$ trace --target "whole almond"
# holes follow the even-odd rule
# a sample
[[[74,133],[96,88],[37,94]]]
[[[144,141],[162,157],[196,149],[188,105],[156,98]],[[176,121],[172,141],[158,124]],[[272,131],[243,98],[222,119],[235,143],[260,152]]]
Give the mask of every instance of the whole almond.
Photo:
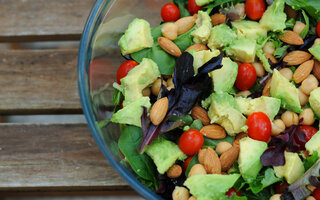
[[[185,50],[186,52],[190,50],[200,51],[204,50],[208,50],[208,47],[206,45],[199,43],[197,44],[195,44],[191,46]]]
[[[248,136],[248,134],[243,132],[238,134],[237,134],[236,138],[233,143],[233,146],[238,146],[239,148],[240,144],[239,141],[243,138]]]
[[[270,59],[272,63],[278,63],[277,59],[275,58],[273,54],[270,54],[266,53],[266,58],[269,60]]]
[[[222,24],[224,24],[226,20],[226,16],[223,14],[218,13],[213,15],[212,14],[211,19],[212,23],[214,26]]]
[[[185,33],[191,29],[195,24],[195,20],[197,19],[193,16],[187,16],[189,17],[185,17],[181,18],[174,23],[178,26],[178,35],[181,35]]]
[[[308,61],[307,61],[300,65],[296,70],[293,75],[293,79],[295,82],[296,83],[300,83],[307,78],[310,74],[314,66],[314,60],[310,60]]]
[[[179,165],[174,165],[170,167],[167,172],[167,176],[170,178],[177,178],[181,176],[182,172],[182,167]]]
[[[307,61],[311,58],[312,55],[304,51],[296,50],[297,51],[293,51],[289,53],[284,57],[283,61],[287,63],[287,65],[299,65]]]
[[[206,110],[199,106],[195,106],[195,108],[194,106],[191,112],[191,117],[195,120],[200,119],[203,125],[209,125],[210,123],[210,119]]]
[[[226,171],[230,169],[237,159],[239,155],[240,149],[238,146],[234,146],[232,147],[221,155],[220,158],[221,165],[222,171]]]
[[[207,150],[208,149],[201,149],[198,154],[198,159],[200,164],[204,164],[204,160],[205,154]]]
[[[180,49],[179,48],[175,43],[168,39],[164,37],[159,37],[158,39],[158,43],[163,50],[172,55],[176,57],[178,57],[182,54]]]
[[[270,79],[265,86],[263,90],[262,95],[265,96],[270,97],[271,96],[270,93],[271,79]]]
[[[279,36],[280,40],[288,44],[293,45],[300,45],[304,44],[304,42],[301,36],[293,31],[290,31],[288,30],[284,32],[284,35],[281,35]]]
[[[320,80],[320,63],[316,60],[314,60],[314,64],[313,73],[315,77],[319,80]]]
[[[221,174],[221,165],[220,160],[216,153],[212,148],[207,148],[204,157],[204,164],[203,164],[205,169],[208,174]]]
[[[189,177],[194,176],[192,175],[207,174],[205,169],[203,165],[199,164],[195,164],[190,170],[188,176]]]
[[[205,137],[212,139],[222,139],[226,137],[226,131],[221,126],[217,125],[206,125],[208,126],[204,126],[200,131]]]
[[[170,40],[175,40],[177,38],[178,34],[178,26],[174,23],[167,23],[165,24],[164,24],[161,30],[163,36],[169,39]]]
[[[159,125],[162,121],[166,115],[168,108],[168,100],[167,96],[156,101],[152,107],[150,111],[150,118],[151,122],[155,125]]]

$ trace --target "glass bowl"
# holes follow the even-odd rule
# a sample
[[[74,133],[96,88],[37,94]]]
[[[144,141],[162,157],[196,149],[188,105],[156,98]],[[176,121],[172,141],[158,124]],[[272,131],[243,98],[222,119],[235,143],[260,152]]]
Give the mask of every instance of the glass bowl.
[[[112,102],[113,88],[112,84],[116,79],[116,70],[125,59],[121,55],[120,50],[117,44],[121,36],[127,28],[129,23],[136,17],[145,19],[151,24],[151,28],[159,25],[161,21],[160,12],[161,6],[170,1],[166,0],[97,0],[94,5],[89,16],[84,29],[81,41],[78,58],[78,83],[81,101],[84,113],[94,138],[104,155],[121,176],[139,193],[147,199],[161,199],[158,195],[143,185],[132,170],[121,163],[122,158],[119,152],[117,144],[120,134],[120,126],[107,121],[111,118],[113,106]]]

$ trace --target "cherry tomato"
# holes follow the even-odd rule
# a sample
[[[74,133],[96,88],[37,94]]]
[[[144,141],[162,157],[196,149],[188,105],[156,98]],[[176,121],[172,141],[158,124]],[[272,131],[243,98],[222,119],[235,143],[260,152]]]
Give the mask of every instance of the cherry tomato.
[[[300,126],[299,129],[303,131],[304,131],[306,136],[305,137],[306,142],[305,141],[301,141],[298,137],[299,136],[295,135],[295,141],[304,148],[305,144],[313,137],[311,136],[315,135],[318,131],[319,130],[311,126]]]
[[[281,182],[276,183],[274,187],[275,189],[275,193],[278,194],[282,194],[283,190],[285,190],[288,186],[289,188],[289,184],[285,181],[283,183]]]
[[[117,72],[117,83],[120,84],[121,84],[121,81],[120,80],[126,76],[131,69],[132,69],[140,63],[136,63],[138,62],[132,60],[128,60],[121,64]]]
[[[192,15],[197,14],[195,13],[199,13],[197,12],[203,8],[197,5],[195,0],[189,0],[187,5],[189,13]]]
[[[171,3],[168,3],[164,5],[161,10],[161,16],[164,22],[177,21],[180,17],[180,12],[178,8],[175,4]]]
[[[239,66],[238,73],[235,84],[238,89],[243,90],[247,90],[251,88],[254,85],[257,78],[257,74],[255,69],[253,65],[249,63],[244,63]]]
[[[320,38],[320,20],[317,25],[317,33]]]
[[[266,142],[270,139],[272,130],[272,127],[271,122],[269,118],[265,113],[261,112],[255,112],[250,115],[247,120],[248,132],[249,137],[250,137],[253,139]]]
[[[313,191],[313,196],[316,200],[320,200],[320,188],[318,188]]]
[[[266,9],[266,5],[265,0],[246,0],[245,7],[245,11],[247,16],[252,20],[259,20],[262,16],[264,13]]]
[[[193,157],[192,156],[188,157],[182,164],[182,167],[183,171],[186,171],[190,162],[191,161]]]
[[[230,198],[234,197],[235,192],[236,194],[236,195],[240,197],[241,195],[241,190],[237,191],[236,190],[234,187],[230,188],[226,193],[226,195]]]
[[[203,144],[204,140],[203,136],[199,131],[194,129],[190,129],[182,134],[179,140],[179,146],[180,148],[186,155],[191,156],[195,155],[201,148]]]

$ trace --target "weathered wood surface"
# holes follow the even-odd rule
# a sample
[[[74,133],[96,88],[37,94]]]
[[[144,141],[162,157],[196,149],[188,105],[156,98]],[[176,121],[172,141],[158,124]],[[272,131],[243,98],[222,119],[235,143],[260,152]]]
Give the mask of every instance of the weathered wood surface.
[[[72,124],[44,125],[0,124],[0,191],[6,191],[15,190],[20,191],[73,190],[128,190],[129,186],[115,171],[109,164],[98,148],[86,124]]]
[[[79,40],[82,32],[86,19],[95,0],[0,0],[0,42],[36,41],[51,40]]]

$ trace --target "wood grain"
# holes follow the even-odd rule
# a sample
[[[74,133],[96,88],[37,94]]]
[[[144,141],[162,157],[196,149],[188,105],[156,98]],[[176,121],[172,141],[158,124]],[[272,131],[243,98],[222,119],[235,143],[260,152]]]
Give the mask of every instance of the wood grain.
[[[0,191],[18,190],[35,191],[44,190],[48,191],[53,190],[81,190],[128,190],[128,185],[109,164],[98,148],[90,133],[86,124],[70,124],[46,125],[0,124]]]
[[[80,36],[84,27],[85,22],[92,6],[95,1],[93,0],[0,0],[0,42],[13,42],[32,41],[55,40],[76,40],[80,39]]]

